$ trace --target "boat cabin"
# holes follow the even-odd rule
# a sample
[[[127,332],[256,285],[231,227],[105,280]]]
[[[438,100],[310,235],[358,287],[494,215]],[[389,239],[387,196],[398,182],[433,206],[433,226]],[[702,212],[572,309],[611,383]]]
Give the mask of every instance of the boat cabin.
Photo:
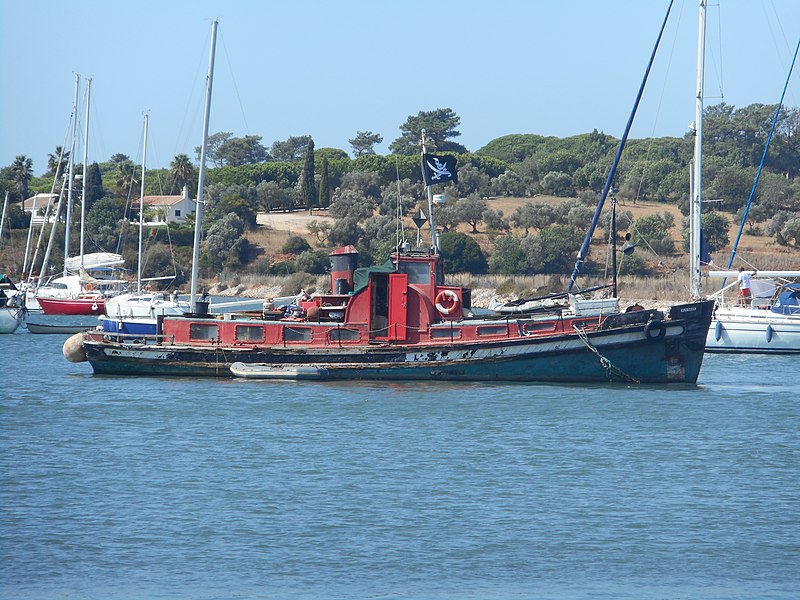
[[[262,326],[264,333],[243,329],[228,340],[217,325],[208,322],[190,323],[188,319],[166,318],[163,323],[163,334],[175,340],[202,341],[234,341],[270,344],[281,343],[288,336],[302,342],[314,343],[318,336],[308,326],[324,326],[333,331],[326,334],[326,343],[348,341],[419,342],[421,332],[427,332],[431,325],[461,320],[470,307],[470,292],[460,286],[443,285],[442,256],[425,251],[403,248],[394,253],[384,265],[356,269],[358,253],[351,245],[331,252],[331,283],[329,292],[299,299],[285,311],[265,310],[262,317],[269,322]],[[236,320],[238,315],[226,315],[224,320]],[[266,331],[270,325],[276,326],[274,332]],[[286,325],[291,325],[289,333],[284,331]]]

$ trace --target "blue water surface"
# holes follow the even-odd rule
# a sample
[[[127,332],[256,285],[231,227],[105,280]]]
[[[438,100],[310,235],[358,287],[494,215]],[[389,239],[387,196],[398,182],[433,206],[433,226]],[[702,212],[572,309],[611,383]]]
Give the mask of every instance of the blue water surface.
[[[797,598],[800,594],[800,416],[795,378],[800,371],[800,357],[707,356],[698,386],[659,386],[318,383],[93,376],[88,363],[69,364],[60,353],[65,336],[19,334],[0,336],[3,357],[0,424],[0,597],[24,599],[286,599],[759,598]]]

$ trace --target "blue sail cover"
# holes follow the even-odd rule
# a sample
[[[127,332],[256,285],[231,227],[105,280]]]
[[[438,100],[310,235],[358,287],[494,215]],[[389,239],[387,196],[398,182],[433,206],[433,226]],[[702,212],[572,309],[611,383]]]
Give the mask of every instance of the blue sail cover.
[[[700,242],[699,246],[700,260],[700,264],[706,266],[711,264],[711,256],[710,256],[708,244],[702,229],[700,231]]]
[[[792,314],[800,314],[800,283],[792,283],[784,286],[771,310],[776,313],[789,315]]]

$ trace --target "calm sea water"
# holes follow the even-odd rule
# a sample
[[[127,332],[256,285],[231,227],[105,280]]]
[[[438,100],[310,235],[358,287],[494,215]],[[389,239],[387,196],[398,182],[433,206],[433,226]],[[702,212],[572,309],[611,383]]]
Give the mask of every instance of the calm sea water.
[[[88,363],[70,364],[60,355],[64,337],[23,333],[0,337],[3,360],[0,393],[0,597],[11,599],[176,599],[357,599],[798,598],[800,591],[800,402],[797,393],[800,357],[707,357],[697,387],[259,382],[93,376]]]

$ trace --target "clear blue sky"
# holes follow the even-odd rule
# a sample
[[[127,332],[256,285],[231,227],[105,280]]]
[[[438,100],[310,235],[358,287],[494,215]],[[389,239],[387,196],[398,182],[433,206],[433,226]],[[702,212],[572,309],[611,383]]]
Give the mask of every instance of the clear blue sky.
[[[140,158],[142,112],[150,112],[149,167],[167,166],[178,152],[192,157],[201,137],[203,88],[207,65],[211,19],[221,18],[210,130],[261,136],[265,147],[293,136],[311,134],[317,146],[351,150],[348,142],[359,130],[379,133],[385,141],[375,149],[384,154],[410,114],[449,107],[461,118],[459,142],[474,152],[497,137],[518,132],[566,137],[595,129],[620,137],[669,1],[665,0],[519,0],[434,2],[417,0],[292,0],[254,1],[166,0],[65,2],[34,0],[0,0],[1,59],[0,166],[10,165],[18,153],[32,157],[37,176],[46,170],[47,154],[64,141],[73,96],[74,72],[93,77],[88,160],[104,161],[117,152]],[[726,102],[739,108],[754,103],[777,103],[800,32],[800,0],[715,0],[709,9],[706,104],[717,104],[721,87]],[[697,21],[697,0],[677,0],[631,136],[683,136],[694,116]],[[800,106],[800,66],[796,69],[785,104]]]

